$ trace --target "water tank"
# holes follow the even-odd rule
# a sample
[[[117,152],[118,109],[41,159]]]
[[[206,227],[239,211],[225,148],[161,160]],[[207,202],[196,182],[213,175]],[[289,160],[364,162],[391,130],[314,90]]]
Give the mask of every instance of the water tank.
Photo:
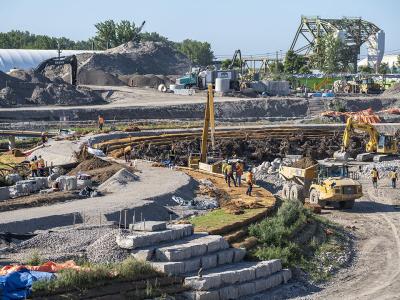
[[[230,89],[230,79],[228,78],[216,78],[215,85],[215,91],[220,92],[228,92]]]

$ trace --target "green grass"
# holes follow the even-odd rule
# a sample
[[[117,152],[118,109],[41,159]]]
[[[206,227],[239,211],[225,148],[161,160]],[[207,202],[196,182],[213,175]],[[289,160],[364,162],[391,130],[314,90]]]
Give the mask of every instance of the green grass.
[[[260,213],[266,209],[261,208],[259,209],[245,209],[243,214],[235,215],[226,211],[222,209],[216,209],[203,215],[193,217],[189,220],[194,226],[196,231],[209,231],[222,228],[225,226],[232,224],[236,222],[240,222],[252,217]]]
[[[36,251],[31,254],[31,255],[27,260],[25,263],[28,265],[34,266],[38,266],[42,264],[43,262],[43,261],[38,252]]]
[[[251,235],[257,238],[259,243],[258,247],[250,251],[250,257],[262,260],[277,259],[282,259],[282,264],[286,267],[298,267],[304,270],[309,276],[312,281],[319,282],[329,279],[333,272],[341,267],[344,262],[338,259],[349,245],[348,237],[344,232],[342,227],[312,213],[303,207],[301,203],[293,201],[286,201],[277,211],[276,215],[250,227],[249,231]],[[317,223],[317,229],[315,234],[307,243],[300,243],[296,242],[295,237],[300,230],[305,224]],[[329,228],[330,234],[326,235],[325,233]]]
[[[153,275],[158,275],[158,272],[153,269],[147,262],[136,260],[133,258],[129,258],[119,263],[111,264],[86,264],[86,267],[82,270],[76,270],[70,269],[64,270],[58,273],[57,279],[49,281],[42,281],[34,282],[32,288],[33,293],[45,293],[51,294],[59,290],[74,290],[78,288],[86,289],[97,286],[103,282],[116,279],[120,280],[133,281],[139,280],[144,278],[146,279]]]

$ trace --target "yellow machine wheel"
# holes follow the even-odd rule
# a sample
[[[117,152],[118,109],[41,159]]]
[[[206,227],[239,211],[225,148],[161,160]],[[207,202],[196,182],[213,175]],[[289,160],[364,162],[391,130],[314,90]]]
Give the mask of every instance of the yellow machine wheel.
[[[290,198],[290,185],[288,184],[284,184],[282,190],[281,195],[284,200],[289,200]]]
[[[304,189],[302,186],[295,184],[290,187],[290,194],[289,199],[293,201],[299,201],[303,203],[304,203],[305,198],[304,195]]]

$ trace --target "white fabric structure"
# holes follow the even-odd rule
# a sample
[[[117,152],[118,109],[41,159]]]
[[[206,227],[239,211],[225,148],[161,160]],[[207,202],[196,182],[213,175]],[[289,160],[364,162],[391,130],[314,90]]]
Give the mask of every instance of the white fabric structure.
[[[14,68],[19,69],[23,69],[27,70],[33,68],[37,66],[43,61],[50,58],[58,56],[58,50],[40,50],[18,49],[0,49],[0,71],[7,72]],[[61,56],[67,56],[76,54],[85,53],[101,52],[103,51],[76,50],[62,50]]]
[[[381,61],[381,63],[385,63],[389,65],[387,66],[390,68],[399,66],[397,65],[398,61],[398,56],[400,56],[396,54],[394,55],[384,55]],[[371,65],[371,62],[368,61],[368,58],[364,58],[358,62],[358,67],[363,66]]]

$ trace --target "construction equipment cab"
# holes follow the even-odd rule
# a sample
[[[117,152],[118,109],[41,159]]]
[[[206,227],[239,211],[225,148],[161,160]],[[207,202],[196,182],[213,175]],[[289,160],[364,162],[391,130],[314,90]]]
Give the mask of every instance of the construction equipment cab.
[[[349,177],[350,174],[347,163],[342,163],[327,161],[320,161],[319,163],[305,168],[300,168],[285,166],[281,166],[279,171],[280,177],[286,181],[283,186],[282,193],[282,198],[286,200],[300,201],[304,203],[307,197],[310,203],[319,205],[323,207],[328,204],[338,203],[340,208],[352,208],[356,199],[362,197],[362,187],[359,182]]]
[[[376,128],[373,124],[366,123],[353,120],[350,116],[347,120],[345,129],[343,135],[342,147],[340,151],[334,153],[334,158],[341,160],[348,160],[349,156],[348,149],[350,145],[351,140],[351,136],[355,134],[356,131],[366,132],[369,136],[369,140],[366,145],[366,153],[357,154],[356,161],[372,161],[378,162],[386,160],[390,160],[398,157],[398,149],[397,142],[394,136],[378,132]]]

